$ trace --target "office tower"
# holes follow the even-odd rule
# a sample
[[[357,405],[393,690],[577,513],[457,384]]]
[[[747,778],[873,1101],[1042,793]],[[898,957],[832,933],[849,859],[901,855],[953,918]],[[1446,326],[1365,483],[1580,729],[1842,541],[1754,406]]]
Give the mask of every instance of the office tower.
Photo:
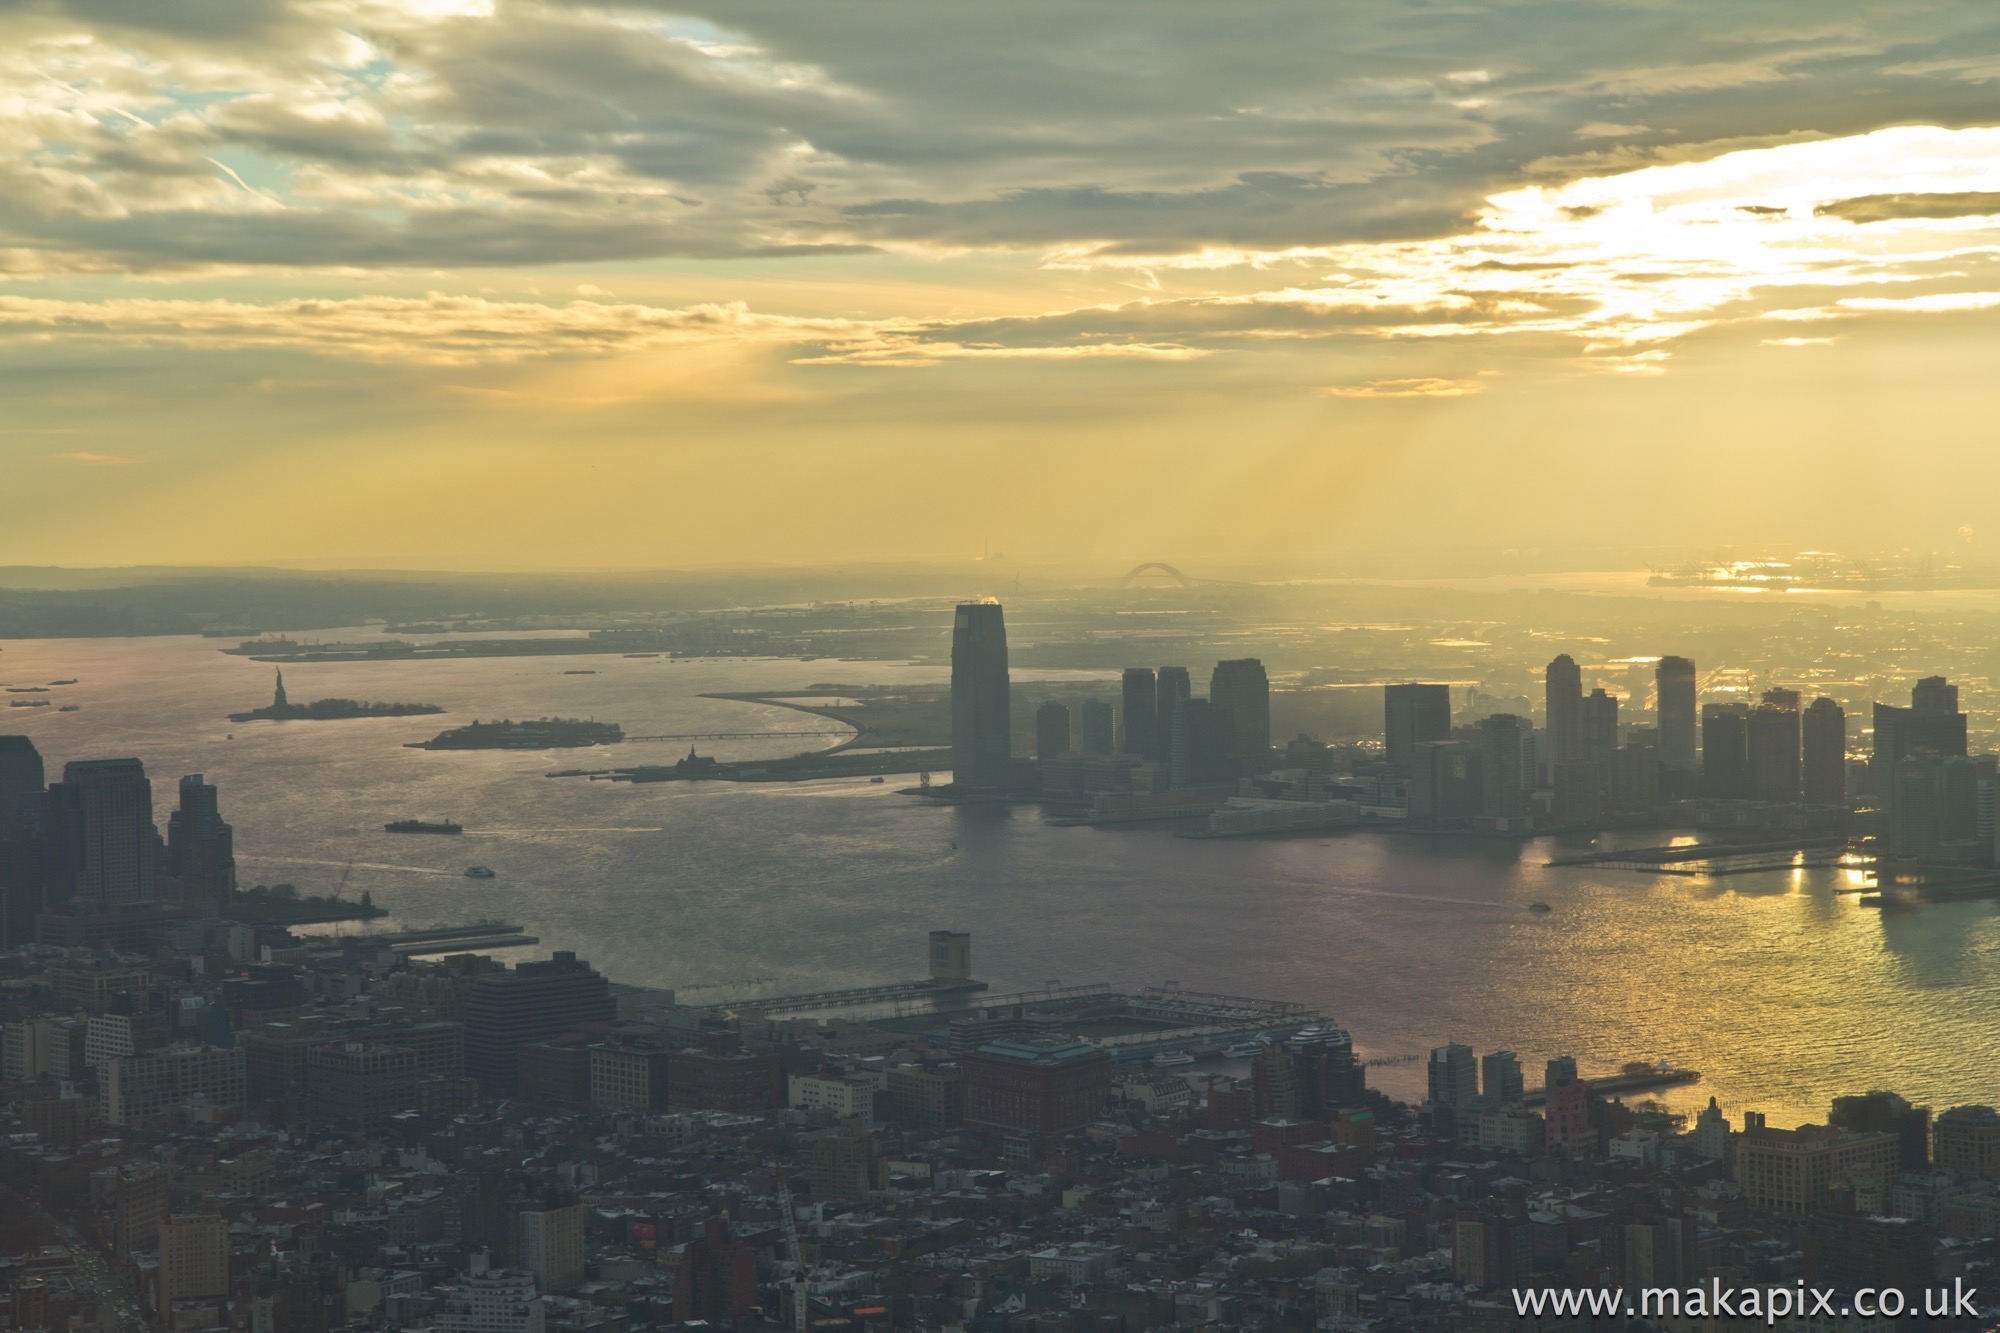
[[[1549,762],[1552,772],[1562,764],[1574,762],[1583,758],[1583,742],[1581,728],[1582,693],[1580,671],[1574,660],[1566,653],[1552,659],[1545,670],[1545,693],[1546,727],[1549,737]]]
[[[1270,767],[1271,733],[1269,687],[1265,669],[1258,658],[1219,661],[1212,672],[1209,699],[1218,734],[1221,765],[1229,778],[1263,772]]]
[[[1619,699],[1599,687],[1581,701],[1579,711],[1582,752],[1578,757],[1589,763],[1600,791],[1609,789],[1612,781],[1613,766],[1619,738]]]
[[[1159,758],[1157,718],[1157,687],[1154,673],[1151,668],[1135,667],[1124,669],[1122,680],[1122,752],[1145,758]]]
[[[45,782],[43,761],[31,739],[25,736],[0,736],[0,842],[22,840],[36,836],[41,830],[41,812]]]
[[[1479,722],[1481,759],[1480,768],[1482,791],[1479,811],[1489,820],[1511,822],[1494,825],[1502,831],[1511,831],[1514,821],[1522,820],[1524,793],[1522,779],[1525,723],[1520,717],[1510,714],[1493,714]]]
[[[1697,748],[1697,680],[1695,664],[1691,660],[1676,656],[1667,656],[1660,659],[1655,675],[1655,692],[1660,761],[1671,773],[1679,775],[1680,791],[1685,794],[1698,767]]]
[[[1614,808],[1621,813],[1643,813],[1654,809],[1660,801],[1662,768],[1653,728],[1631,728],[1627,743],[1617,751],[1612,791]]]
[[[217,788],[197,774],[184,776],[179,783],[180,805],[169,817],[167,843],[169,873],[177,882],[181,903],[197,908],[205,916],[220,915],[235,887],[232,828],[220,818]]]
[[[1774,688],[1766,692],[1761,702],[1750,712],[1747,724],[1746,750],[1751,796],[1758,801],[1785,804],[1797,802],[1800,794],[1801,721],[1798,692]]]
[[[77,881],[77,898],[94,905],[108,907],[150,902],[156,898],[161,843],[153,818],[150,784],[138,759],[73,761],[65,766],[64,784],[74,788],[80,817],[81,859]]]
[[[1114,752],[1114,708],[1108,701],[1091,698],[1082,701],[1080,708],[1079,743],[1077,747],[1083,754],[1105,756]]]
[[[1168,666],[1160,668],[1157,674],[1155,697],[1155,741],[1158,759],[1171,760],[1172,731],[1175,713],[1191,696],[1191,683],[1189,673],[1185,667]]]
[[[1711,703],[1702,707],[1702,795],[1711,798],[1742,799],[1751,795],[1748,752],[1749,706],[1742,703]]]
[[[1384,687],[1384,730],[1386,759],[1395,773],[1406,776],[1413,772],[1416,745],[1423,742],[1449,740],[1451,735],[1451,714],[1449,686],[1441,684],[1402,683]]]
[[[1967,1176],[2000,1183],[2000,1115],[1991,1106],[1967,1105],[1951,1108],[1936,1117],[1933,1130],[1934,1162],[1939,1167],[1955,1170]]]
[[[1502,1050],[1490,1053],[1481,1059],[1482,1082],[1481,1095],[1487,1105],[1499,1107],[1521,1103],[1525,1094],[1523,1076],[1518,1056],[1514,1052]]]
[[[996,601],[958,605],[954,624],[952,666],[952,718],[954,785],[961,788],[988,789],[1006,787],[1011,781],[1010,683],[1003,609]]]
[[[1170,787],[1177,789],[1214,784],[1229,780],[1229,757],[1225,750],[1226,741],[1210,700],[1205,699],[1185,699],[1177,702],[1168,735]]]
[[[1579,1080],[1577,1064],[1574,1057],[1569,1055],[1559,1055],[1548,1060],[1545,1064],[1544,1090],[1575,1083]]]
[[[1408,786],[1408,818],[1414,826],[1434,828],[1462,827],[1479,814],[1483,787],[1481,748],[1457,740],[1421,742],[1415,748],[1414,771]]]
[[[1475,1104],[1478,1093],[1478,1066],[1473,1048],[1459,1042],[1432,1049],[1427,1064],[1428,1100],[1435,1104],[1469,1109]]]
[[[511,970],[486,973],[476,978],[467,1001],[465,1051],[466,1072],[481,1081],[494,1096],[512,1096],[517,1078],[519,1048],[523,1043],[546,1040],[590,1023],[613,1021],[617,1011],[605,978],[568,951],[557,951],[548,962],[524,962]]]
[[[1967,752],[1965,715],[1957,710],[1957,690],[1940,676],[1920,680],[1912,691],[1912,705],[1906,708],[1878,703],[1873,705],[1873,747],[1871,773],[1878,795],[1892,789],[1891,777],[1902,760],[1912,753],[1928,753],[1943,756],[1964,756]]]
[[[1051,699],[1043,702],[1037,709],[1035,718],[1036,756],[1039,761],[1046,761],[1071,750],[1071,721],[1069,709],[1059,701]]]
[[[1844,711],[1835,700],[1822,696],[1806,708],[1802,720],[1802,795],[1807,803],[1845,806],[1846,801],[1846,736]]]
[[[537,1287],[544,1293],[571,1292],[584,1281],[585,1274],[585,1233],[586,1209],[582,1203],[571,1203],[564,1206],[534,1204],[519,1212],[517,1249],[521,1265],[535,1280]]]

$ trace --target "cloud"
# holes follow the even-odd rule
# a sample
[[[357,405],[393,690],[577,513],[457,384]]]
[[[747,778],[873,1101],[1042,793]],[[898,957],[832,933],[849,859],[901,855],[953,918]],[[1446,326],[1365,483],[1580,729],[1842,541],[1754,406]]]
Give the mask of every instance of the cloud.
[[[84,451],[75,451],[51,454],[50,458],[96,466],[121,466],[128,465],[136,461],[131,457]]]
[[[1451,398],[1467,396],[1482,391],[1484,385],[1478,381],[1431,378],[1380,379],[1359,385],[1326,387],[1319,391],[1330,396],[1363,399],[1402,398]]]

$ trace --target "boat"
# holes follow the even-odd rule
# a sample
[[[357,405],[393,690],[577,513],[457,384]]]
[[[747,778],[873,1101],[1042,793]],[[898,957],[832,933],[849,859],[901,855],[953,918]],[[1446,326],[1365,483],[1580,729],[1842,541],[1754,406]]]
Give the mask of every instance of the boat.
[[[72,704],[60,705],[57,711],[63,713],[79,711],[81,705]]]
[[[1231,1058],[1251,1058],[1261,1053],[1266,1048],[1257,1042],[1241,1042],[1226,1046],[1223,1051],[1224,1055]]]
[[[38,699],[15,699],[9,701],[9,706],[15,708],[34,708],[50,706],[49,701]]]
[[[48,681],[49,686],[58,686],[73,685],[78,683],[78,678],[73,677],[65,679]]]
[[[449,820],[430,822],[417,819],[405,819],[386,823],[383,827],[386,832],[413,834],[460,834],[464,831],[462,825]]]
[[[468,878],[485,880],[495,878],[497,873],[490,868],[482,865],[474,865],[466,868],[464,875]]]
[[[1156,1055],[1151,1062],[1154,1066],[1163,1068],[1185,1066],[1194,1064],[1195,1060],[1192,1055],[1184,1052],[1170,1052]]]
[[[1545,913],[1551,911],[1551,907],[1548,903],[1538,901],[1530,904],[1527,910],[1536,913]]]
[[[869,782],[872,784],[882,784],[885,780],[882,776],[878,775],[870,777]]]

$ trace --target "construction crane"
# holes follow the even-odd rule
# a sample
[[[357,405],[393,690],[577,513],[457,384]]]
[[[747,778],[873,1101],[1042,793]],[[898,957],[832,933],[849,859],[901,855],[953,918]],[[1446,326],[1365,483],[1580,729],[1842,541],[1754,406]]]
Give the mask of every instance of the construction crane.
[[[793,1333],[806,1333],[808,1325],[808,1301],[806,1275],[799,1238],[793,1199],[781,1165],[776,1170],[777,1190],[784,1233],[790,1260],[793,1266],[792,1285],[792,1321]]]

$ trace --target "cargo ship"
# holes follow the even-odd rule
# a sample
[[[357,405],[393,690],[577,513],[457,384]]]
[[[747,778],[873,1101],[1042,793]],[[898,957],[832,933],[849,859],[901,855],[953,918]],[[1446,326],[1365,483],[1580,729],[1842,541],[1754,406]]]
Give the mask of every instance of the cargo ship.
[[[420,834],[439,834],[455,835],[463,833],[463,825],[449,820],[432,822],[416,819],[403,819],[384,824],[385,831],[391,833]]]

